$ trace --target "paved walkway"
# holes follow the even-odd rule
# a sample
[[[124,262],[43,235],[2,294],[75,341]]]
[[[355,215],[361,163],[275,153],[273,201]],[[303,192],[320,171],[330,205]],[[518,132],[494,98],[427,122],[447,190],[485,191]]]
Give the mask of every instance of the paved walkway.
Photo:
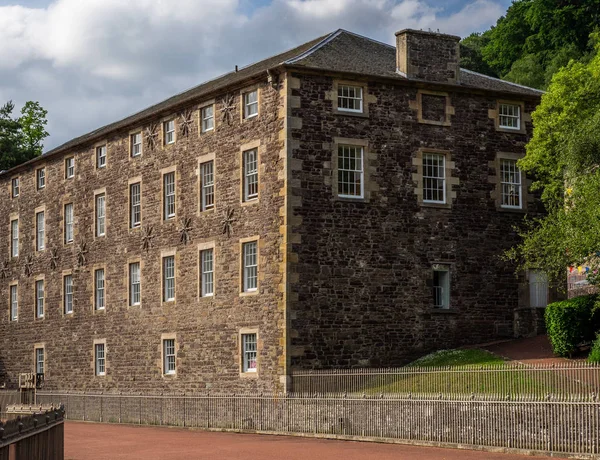
[[[571,361],[564,358],[557,357],[553,354],[553,350],[546,335],[529,338],[525,338],[481,346],[481,348],[513,361],[517,361],[529,364],[555,364],[565,363]]]
[[[194,460],[198,459],[223,460],[250,460],[254,459],[267,460],[366,460],[523,460],[531,457],[483,452],[362,442],[356,442],[280,436],[222,433],[159,427],[145,427],[77,422],[66,422],[65,433],[65,460],[72,460]],[[550,457],[534,457],[541,460]]]

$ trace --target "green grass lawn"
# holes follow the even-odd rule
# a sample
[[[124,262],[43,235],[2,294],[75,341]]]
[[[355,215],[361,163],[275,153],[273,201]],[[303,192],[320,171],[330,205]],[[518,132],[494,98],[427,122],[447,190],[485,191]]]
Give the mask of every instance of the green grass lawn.
[[[497,355],[481,349],[458,349],[438,351],[418,359],[396,373],[377,375],[366,385],[368,394],[387,393],[427,393],[494,394],[502,396],[520,394],[543,395],[562,392],[567,388],[573,391],[572,379],[565,372],[533,368],[526,366],[516,366]],[[589,389],[580,388],[583,394]]]

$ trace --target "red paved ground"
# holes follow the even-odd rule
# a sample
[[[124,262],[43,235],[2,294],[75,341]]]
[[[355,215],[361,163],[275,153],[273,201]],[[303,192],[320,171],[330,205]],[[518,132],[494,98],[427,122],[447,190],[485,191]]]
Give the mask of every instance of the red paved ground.
[[[145,427],[77,422],[67,422],[65,429],[65,460],[156,460],[160,459],[179,460],[212,459],[221,460],[249,460],[253,459],[270,460],[363,460],[368,459],[389,460],[523,460],[532,457],[461,450],[384,444],[263,435],[207,432],[172,428]],[[540,459],[550,457],[534,457]]]
[[[515,361],[531,364],[542,363],[547,364],[571,362],[564,358],[556,357],[553,352],[547,336],[538,336],[536,337],[519,339],[481,346],[480,347],[505,358]]]

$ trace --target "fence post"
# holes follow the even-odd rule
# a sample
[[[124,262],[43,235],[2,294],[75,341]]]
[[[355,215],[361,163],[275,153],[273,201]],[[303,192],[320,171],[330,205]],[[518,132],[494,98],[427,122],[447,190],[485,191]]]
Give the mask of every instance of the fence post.
[[[142,420],[142,402],[141,391],[139,394],[139,423],[141,426]]]
[[[86,421],[86,395],[84,390],[83,395],[83,421]]]
[[[183,420],[183,426],[186,427],[187,411],[187,399],[185,391],[183,393],[183,411],[184,415]]]
[[[100,401],[100,423],[104,422],[103,421],[103,396],[102,398],[103,392],[100,392],[100,397],[99,395]]]
[[[118,396],[119,404],[119,423],[122,423],[122,409],[121,411],[122,399],[123,399],[122,397],[123,391],[119,392],[119,398]]]

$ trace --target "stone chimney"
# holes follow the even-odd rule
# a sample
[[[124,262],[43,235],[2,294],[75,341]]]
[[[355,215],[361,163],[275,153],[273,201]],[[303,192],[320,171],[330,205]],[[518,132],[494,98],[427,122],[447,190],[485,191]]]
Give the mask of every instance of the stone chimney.
[[[405,29],[396,33],[396,52],[397,70],[406,77],[430,81],[446,83],[459,83],[459,43],[460,37],[433,32],[420,31],[409,29]]]

